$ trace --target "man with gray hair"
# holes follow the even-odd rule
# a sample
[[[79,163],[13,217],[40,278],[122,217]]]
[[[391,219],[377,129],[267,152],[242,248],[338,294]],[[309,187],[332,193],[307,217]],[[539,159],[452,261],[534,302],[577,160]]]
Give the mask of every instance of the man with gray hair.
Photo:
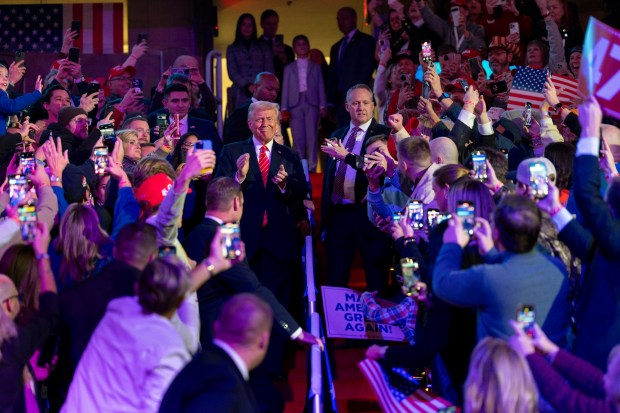
[[[277,104],[264,101],[256,101],[249,106],[247,123],[252,135],[248,140],[224,145],[215,175],[233,177],[241,185],[244,197],[244,213],[240,220],[241,236],[246,245],[246,254],[252,268],[256,273],[260,281],[270,288],[284,306],[288,306],[292,277],[295,265],[300,265],[300,256],[297,249],[296,226],[299,218],[295,213],[308,192],[308,188],[299,155],[291,149],[275,142],[274,137],[278,126],[279,108]]]
[[[213,343],[209,345],[182,370],[172,383],[164,397],[160,408],[159,413],[201,411],[207,406],[210,412],[257,412],[259,408],[253,392],[248,383],[250,371],[257,367],[264,359],[269,343],[273,314],[269,305],[255,295],[248,293],[242,293],[232,297],[223,306],[219,316],[214,324],[215,336]]]

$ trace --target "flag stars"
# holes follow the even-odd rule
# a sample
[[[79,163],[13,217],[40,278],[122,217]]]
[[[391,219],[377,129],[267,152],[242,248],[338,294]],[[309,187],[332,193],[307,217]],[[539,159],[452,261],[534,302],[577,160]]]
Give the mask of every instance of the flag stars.
[[[51,35],[52,32],[49,28],[47,31],[46,29],[46,34],[49,35]]]
[[[26,22],[25,25],[26,28],[30,28],[31,24],[28,22]]]

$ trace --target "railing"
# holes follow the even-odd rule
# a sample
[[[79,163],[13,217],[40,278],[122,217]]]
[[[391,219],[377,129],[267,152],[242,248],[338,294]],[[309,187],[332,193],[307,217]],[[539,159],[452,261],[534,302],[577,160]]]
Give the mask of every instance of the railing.
[[[321,325],[321,317],[318,311],[316,283],[315,279],[314,266],[315,261],[313,245],[313,237],[310,235],[305,237],[304,248],[304,269],[306,282],[307,306],[307,318],[309,324],[307,328],[311,334],[322,339],[325,344],[325,337],[323,337]],[[313,413],[323,413],[324,408],[323,403],[323,355],[318,345],[313,345],[310,352],[310,380],[308,392],[308,399],[310,403],[309,411]],[[307,161],[302,159],[302,164],[307,182],[310,183]],[[310,223],[314,226],[314,221],[312,212],[309,208],[307,211]]]
[[[214,49],[207,54],[205,61],[206,83],[212,91],[215,98],[217,109],[217,113],[216,124],[219,136],[222,137],[223,133],[224,113],[223,108],[223,94],[222,71],[222,53],[218,50]]]

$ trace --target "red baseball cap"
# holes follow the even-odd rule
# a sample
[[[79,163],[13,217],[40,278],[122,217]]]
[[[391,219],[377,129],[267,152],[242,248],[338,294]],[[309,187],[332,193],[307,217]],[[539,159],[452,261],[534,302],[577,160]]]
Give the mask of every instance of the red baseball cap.
[[[115,77],[117,77],[123,74],[123,73],[127,73],[133,76],[136,74],[136,69],[132,66],[126,66],[124,67],[119,65],[114,67],[109,70],[107,79],[108,81]]]
[[[474,49],[467,49],[460,53],[462,57],[467,59],[477,57],[481,57],[481,53],[478,50]]]
[[[134,194],[136,199],[141,206],[142,209],[146,209],[153,208],[161,204],[161,203],[165,197],[172,188],[174,181],[169,176],[164,173],[158,173],[148,178],[136,189]],[[188,188],[188,193],[192,193],[192,190]]]

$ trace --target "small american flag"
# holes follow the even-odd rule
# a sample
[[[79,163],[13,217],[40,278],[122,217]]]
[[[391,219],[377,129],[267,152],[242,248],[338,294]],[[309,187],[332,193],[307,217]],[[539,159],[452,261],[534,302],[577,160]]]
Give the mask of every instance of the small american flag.
[[[11,53],[15,51],[55,53],[60,51],[65,30],[71,26],[72,19],[81,21],[81,28],[80,37],[73,42],[73,46],[81,49],[81,53],[105,54],[118,53],[123,53],[125,40],[124,35],[124,3],[44,4],[6,5],[0,6],[0,42],[2,51]]]
[[[523,109],[526,102],[530,102],[533,108],[539,108],[544,101],[543,88],[548,75],[548,70],[533,69],[528,67],[519,66],[513,82],[507,106],[507,110],[519,109]],[[566,106],[572,105],[573,100],[578,99],[578,82],[575,80],[562,75],[552,74],[551,79],[556,88],[559,100]]]
[[[384,412],[391,413],[432,413],[451,406],[449,402],[431,393],[420,388],[419,382],[402,368],[390,368],[383,366],[376,360],[366,359],[357,364],[375,391],[378,397],[381,406]]]

